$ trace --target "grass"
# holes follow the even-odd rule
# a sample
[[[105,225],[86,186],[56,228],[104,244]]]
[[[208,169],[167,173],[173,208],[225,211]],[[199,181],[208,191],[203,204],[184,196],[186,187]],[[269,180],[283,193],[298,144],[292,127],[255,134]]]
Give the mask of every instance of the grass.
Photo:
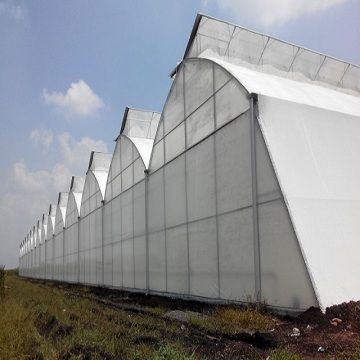
[[[0,304],[0,359],[59,360],[83,359],[166,360],[196,360],[213,359],[216,353],[218,359],[231,359],[235,357],[245,359],[297,360],[302,358],[297,352],[292,340],[298,340],[289,337],[288,332],[284,332],[285,342],[263,348],[252,342],[254,333],[265,333],[274,327],[274,316],[263,309],[250,303],[247,307],[233,306],[210,306],[193,304],[189,307],[183,303],[145,296],[119,292],[107,292],[99,294],[94,288],[78,287],[57,283],[33,282],[18,277],[15,271],[3,271],[2,296]],[[340,347],[333,352],[323,354],[325,359],[360,359],[360,350]],[[194,316],[188,317],[184,323],[169,319],[167,312],[171,309],[190,309],[200,311]]]
[[[269,317],[264,314],[259,310],[251,305],[244,308],[234,307],[219,307],[210,316],[202,317],[192,317],[188,320],[192,325],[209,330],[213,332],[219,331],[226,334],[235,334],[240,332],[267,331],[273,328],[274,324]]]
[[[269,359],[272,360],[301,360],[302,358],[301,356],[296,354],[289,350],[285,349],[275,349],[270,352]]]
[[[81,298],[67,294],[63,290],[32,283],[19,278],[15,275],[6,276],[7,289],[1,302],[0,323],[7,325],[0,327],[0,359],[34,359],[38,358],[51,359],[104,359],[114,357],[122,359],[164,359],[185,360],[191,358],[186,349],[181,349],[177,341],[180,330],[177,326],[168,326],[163,318],[155,315],[161,314],[162,310],[154,308],[148,315],[136,314],[120,309],[109,307],[88,298]],[[163,342],[162,337],[165,328],[173,342],[167,340]]]
[[[0,265],[0,299],[4,297],[5,291],[5,279],[6,275],[5,268],[3,265]]]

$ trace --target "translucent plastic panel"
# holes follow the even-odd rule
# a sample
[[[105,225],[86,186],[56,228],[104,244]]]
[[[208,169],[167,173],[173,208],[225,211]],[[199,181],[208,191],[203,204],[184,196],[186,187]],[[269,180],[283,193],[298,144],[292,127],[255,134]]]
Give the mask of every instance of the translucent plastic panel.
[[[339,86],[341,79],[343,78],[348,65],[332,59],[324,57],[321,57],[321,67],[319,67],[319,70],[316,79],[320,81],[327,82],[335,86]]]
[[[122,190],[123,192],[130,188],[133,184],[133,167],[131,164],[130,166],[123,170],[121,177],[122,177]]]
[[[142,235],[144,235],[146,231],[145,226],[145,181],[142,181],[142,182],[134,186],[133,191],[134,216],[134,237]]]
[[[160,232],[149,235],[149,286],[150,290],[157,291],[166,292],[166,265],[165,242],[165,231]]]
[[[165,200],[166,228],[181,224],[186,223],[186,186],[185,182],[186,178],[185,167],[185,155],[183,155],[178,158],[169,164],[165,168]]]
[[[216,185],[217,205],[219,214],[246,207],[251,206],[252,200],[251,154],[250,133],[250,122],[249,115],[244,115],[226,126],[216,133],[215,137],[216,145]]]
[[[309,82],[314,79],[319,80],[324,83],[335,85],[341,78],[341,66],[349,64],[334,59],[326,60],[323,55],[277,40],[261,34],[257,34],[242,28],[233,26],[229,24],[202,16],[201,23],[186,58],[196,57],[207,50],[224,57],[230,62],[239,63],[249,68],[255,68],[268,73],[275,73],[281,77],[296,78]],[[359,68],[352,67],[355,74],[344,79],[338,86],[359,91],[360,87],[358,82],[360,70]]]
[[[88,280],[90,284],[99,284],[97,283],[96,264],[96,249],[91,249],[89,252],[89,264],[90,262],[89,271],[89,276]]]
[[[110,244],[112,241],[112,229],[111,225],[112,221],[112,214],[111,216],[112,208],[112,202],[108,202],[104,204],[104,209],[103,228],[103,239],[104,245]]]
[[[229,213],[221,216],[218,219],[219,249],[220,281],[220,296],[223,298],[241,301],[248,301],[250,296],[253,300],[255,293],[254,262],[252,208],[248,208],[243,210]]]
[[[215,65],[214,68],[214,88],[215,92],[219,90],[222,87],[228,82],[229,82],[232,77],[229,72],[225,71],[224,70],[224,69],[220,67]]]
[[[93,194],[97,191],[97,184],[96,179],[93,173],[92,172],[88,172],[87,177],[89,178],[87,184],[87,185],[89,188],[89,198],[91,198]]]
[[[126,168],[132,163],[133,159],[132,150],[133,150],[132,146],[133,147],[132,143],[127,139],[125,137],[121,137],[120,139],[121,147],[121,154],[120,152],[121,158],[121,166],[122,170]]]
[[[164,118],[162,113],[161,117],[156,134],[154,144],[158,142],[163,138],[164,134]],[[173,84],[175,83],[174,81]]]
[[[214,110],[214,99],[213,97],[206,101],[202,106],[186,119],[186,134],[187,148],[195,144],[201,140],[214,131],[215,127]]]
[[[144,179],[145,175],[144,174],[144,170],[145,168],[142,160],[140,157],[136,159],[133,165],[134,177],[133,183],[135,184]]]
[[[189,233],[189,255],[190,277],[190,294],[195,295],[215,298],[219,298],[218,275],[218,262],[217,239],[217,235],[216,222],[215,218],[189,223],[188,229]]]
[[[96,209],[100,206],[101,202],[101,194],[97,185],[96,183],[97,191],[95,193],[90,196],[90,212],[94,211]]]
[[[291,70],[291,66],[296,56],[299,51],[299,47],[294,46],[268,37],[262,36],[262,39],[265,39],[265,47],[258,65],[271,65],[276,68],[282,71],[287,71]]]
[[[120,149],[121,147],[120,142],[120,138],[118,138],[115,148],[114,153],[111,164],[108,181],[110,181],[120,174]]]
[[[102,285],[103,281],[103,277],[102,279],[103,273],[103,251],[102,246],[98,246],[96,249],[96,284],[101,285]]]
[[[142,138],[154,139],[155,133],[159,122],[160,114],[156,112],[149,111],[136,109],[128,109],[125,126],[122,132],[122,134],[129,136],[141,137]]]
[[[261,128],[265,138],[297,235],[302,250],[306,259],[309,272],[317,292],[320,306],[324,309],[328,306],[360,297],[358,282],[359,272],[356,266],[360,251],[358,244],[360,233],[359,219],[360,203],[358,184],[360,180],[360,162],[351,160],[357,158],[360,151],[359,138],[360,128],[359,124],[360,112],[354,116],[342,113],[265,97],[259,97],[259,104]],[[357,98],[338,94],[343,103],[338,106],[349,105],[349,110],[355,113],[360,107],[350,105],[359,102]],[[334,101],[327,106],[334,107]]]
[[[262,297],[272,304],[284,307],[290,307],[296,309],[306,309],[311,306],[317,306],[317,303],[303,258],[283,200],[278,200],[263,204],[258,206],[259,229],[261,261]]]
[[[40,264],[40,278],[45,279],[46,265],[46,247],[44,242],[41,247]]]
[[[69,195],[67,207],[66,216],[66,227],[70,227],[73,224],[77,222],[77,210],[75,198],[73,193],[70,193]]]
[[[188,215],[189,222],[215,215],[216,211],[215,190],[215,171],[214,148],[214,140],[212,136],[194,148],[187,152],[186,161],[187,191]]]
[[[85,281],[85,253],[84,251],[80,251],[79,254],[79,282],[84,283]]]
[[[122,260],[121,251],[122,243],[118,242],[113,244],[113,286],[120,287],[122,286]]]
[[[172,86],[162,113],[162,120],[164,124],[164,136],[175,127],[181,122],[182,122],[185,116],[184,113],[184,104],[183,71],[182,67],[180,71],[174,81]],[[161,134],[159,131],[156,137],[155,142],[156,144],[160,139]]]
[[[134,286],[134,254],[133,250],[134,245],[133,243],[133,239],[128,240],[122,241],[122,246],[123,276],[123,285],[124,287],[133,288]]]
[[[121,195],[122,201],[121,222],[122,226],[121,230],[122,236],[122,240],[128,239],[133,237],[133,201],[132,188]]]
[[[255,134],[256,140],[256,160],[257,182],[257,191],[258,197],[257,202],[260,203],[265,202],[276,199],[282,198],[282,194],[278,183],[274,169],[260,129],[258,124],[256,121],[256,130]]]
[[[111,243],[115,243],[121,240],[121,196],[116,197],[111,203],[112,208],[111,217]]]
[[[228,122],[234,119],[249,109],[249,101],[246,95],[245,91],[238,82],[239,81],[233,79],[229,82],[215,94],[216,121],[217,128],[221,127]]]
[[[112,245],[105,245],[104,248],[104,285],[107,286],[112,286],[113,284],[113,256]]]
[[[340,82],[340,86],[360,92],[360,80],[359,82],[360,75],[360,71],[359,67],[358,67],[350,65],[349,66],[348,68],[347,66],[344,72],[344,76]]]
[[[135,288],[137,289],[141,289],[145,290],[146,288],[146,238],[145,236],[142,236],[134,238],[134,243],[135,277]]]
[[[160,142],[154,145],[153,151],[151,159],[149,168],[150,168],[152,172],[158,169],[164,165],[164,140],[161,140]]]
[[[92,213],[88,215],[89,221],[89,249],[92,249],[96,247],[97,230],[97,226],[96,215],[94,211],[93,213]]]
[[[187,226],[183,225],[166,231],[167,272],[167,291],[171,293],[187,294],[189,290],[189,284],[188,277],[189,273],[188,268],[188,251],[187,230]]]
[[[296,72],[300,72],[310,79],[314,81],[316,77],[321,64],[322,56],[318,54],[308,51],[301,49],[299,52],[292,65],[292,71],[296,73]]]
[[[150,233],[164,229],[165,222],[164,215],[164,182],[163,175],[164,177],[163,169],[156,172],[149,177],[148,182],[148,224]]]
[[[118,196],[121,192],[121,175],[117,175],[117,177],[115,177],[109,185],[110,188],[111,186],[111,193],[112,199]],[[109,198],[108,202],[110,200]]]
[[[188,61],[184,63],[183,70],[185,74],[185,104],[186,116],[189,116],[193,112],[209,98],[213,95],[213,64],[208,61]]]
[[[175,129],[165,137],[165,161],[168,162],[174,158],[185,150],[185,126],[183,121],[176,129]]]

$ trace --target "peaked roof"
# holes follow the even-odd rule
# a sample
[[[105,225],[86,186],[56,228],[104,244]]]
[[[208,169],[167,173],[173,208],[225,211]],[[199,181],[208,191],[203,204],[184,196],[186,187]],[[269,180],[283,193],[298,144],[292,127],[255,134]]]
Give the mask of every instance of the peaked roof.
[[[341,76],[341,81],[336,80],[340,73],[334,72],[320,81],[317,76],[326,70],[331,72],[331,68],[326,69],[327,64],[341,64],[338,60],[331,59],[328,63],[325,56],[304,50],[298,51],[318,58],[319,62],[315,77],[310,76],[316,68],[313,62],[307,62],[309,73],[305,73],[305,61],[301,61],[297,70],[304,73],[289,76],[289,71],[274,70],[271,66],[280,66],[282,53],[275,57],[275,63],[269,67],[263,66],[266,52],[269,42],[280,51],[282,46],[289,46],[266,37],[266,41],[259,41],[261,35],[248,32],[243,33],[236,27],[229,24],[230,36],[223,41],[227,42],[229,54],[223,53],[222,45],[216,50],[212,40],[221,35],[219,28],[224,28],[224,24],[208,18],[199,18],[198,31],[192,35],[185,56],[202,58],[206,61],[213,61],[226,70],[242,84],[248,92],[258,94],[259,110],[258,121],[294,227],[302,254],[310,276],[320,307],[324,310],[328,306],[360,298],[360,288],[359,283],[360,271],[356,264],[360,254],[359,242],[360,234],[360,193],[356,187],[360,182],[360,165],[354,160],[360,152],[360,98],[359,85],[360,73],[358,67],[348,64],[349,74],[346,70]],[[259,56],[258,65],[255,64],[251,45],[258,41],[264,44],[262,53],[256,46]],[[231,43],[238,35],[241,39],[240,46],[232,51]],[[246,61],[245,55],[248,51],[250,61]],[[200,31],[202,20],[205,31]],[[243,47],[247,40],[247,48]],[[296,62],[296,54],[292,63]]]

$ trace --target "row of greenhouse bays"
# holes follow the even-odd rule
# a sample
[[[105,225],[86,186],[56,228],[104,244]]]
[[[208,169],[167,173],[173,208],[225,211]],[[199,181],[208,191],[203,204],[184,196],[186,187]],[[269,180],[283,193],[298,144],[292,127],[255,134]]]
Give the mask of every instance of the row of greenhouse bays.
[[[253,223],[253,204],[250,132],[251,126],[250,104],[245,89],[221,67],[205,59],[185,60],[179,69],[164,107],[153,144],[148,170],[140,160],[142,150],[139,139],[123,134],[119,136],[107,172],[104,160],[99,162],[95,153],[87,174],[82,193],[81,206],[77,206],[78,193],[72,189],[67,197],[60,195],[57,207],[42,219],[22,244],[20,256],[20,274],[24,276],[121,288],[128,288],[223,299],[242,300],[255,294]],[[297,242],[289,224],[287,210],[259,127],[256,125],[255,133],[257,174],[257,203],[260,237],[266,236],[266,241],[261,241],[262,260],[263,291],[269,301],[275,303],[281,294],[285,305],[291,304],[291,295],[307,287],[293,282],[287,275],[287,271],[278,272],[278,258]],[[286,243],[278,236],[279,226],[287,239]],[[106,174],[105,187],[101,187]],[[292,263],[302,260],[295,258]],[[297,265],[302,269],[303,263]]]

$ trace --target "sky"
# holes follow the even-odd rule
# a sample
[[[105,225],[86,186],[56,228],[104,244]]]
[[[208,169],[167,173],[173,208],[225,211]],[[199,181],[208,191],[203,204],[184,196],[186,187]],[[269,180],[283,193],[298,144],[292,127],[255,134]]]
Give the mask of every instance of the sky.
[[[44,213],[48,213],[49,205],[56,204],[59,191],[68,192],[72,175],[85,176],[91,151],[113,152],[123,115],[126,106],[151,110],[161,111],[172,83],[169,75],[183,56],[197,13],[203,13],[351,63],[360,66],[360,0],[113,0],[0,0],[0,249],[0,263],[8,269],[18,267],[19,245]]]

